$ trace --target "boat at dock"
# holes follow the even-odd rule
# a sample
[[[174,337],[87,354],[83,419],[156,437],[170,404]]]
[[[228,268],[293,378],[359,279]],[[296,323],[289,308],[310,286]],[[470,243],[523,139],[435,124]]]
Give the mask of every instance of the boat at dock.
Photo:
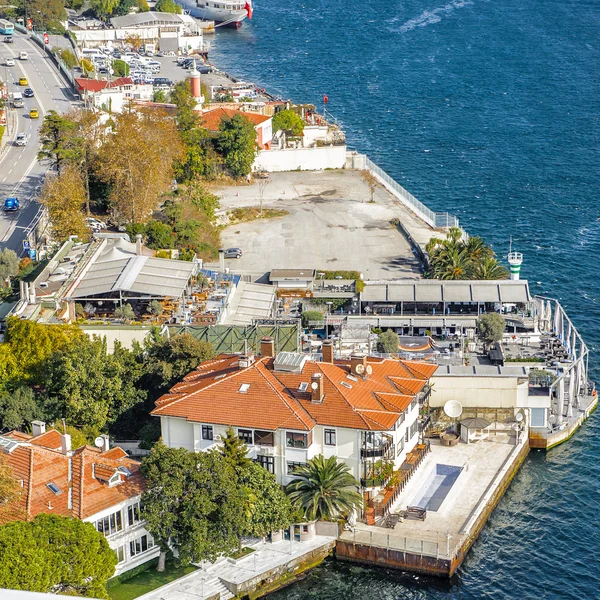
[[[246,18],[251,19],[253,11],[252,0],[175,0],[181,7],[193,17],[203,20],[214,21],[218,26],[222,26],[226,25],[238,28]]]

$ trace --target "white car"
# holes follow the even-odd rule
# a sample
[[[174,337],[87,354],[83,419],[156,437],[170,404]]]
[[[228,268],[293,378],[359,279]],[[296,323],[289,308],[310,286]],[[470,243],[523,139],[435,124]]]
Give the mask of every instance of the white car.
[[[90,227],[94,230],[97,230],[106,229],[107,227],[106,223],[97,219],[89,217],[90,218],[86,218],[86,221],[89,227]]]
[[[22,51],[21,53],[20,51],[19,58],[21,60],[28,60],[28,53],[24,51]]]
[[[18,146],[26,146],[28,141],[29,137],[27,133],[18,133],[16,138],[15,141],[15,145]]]
[[[15,62],[14,59],[10,58],[7,58],[5,61],[5,66],[15,66]]]

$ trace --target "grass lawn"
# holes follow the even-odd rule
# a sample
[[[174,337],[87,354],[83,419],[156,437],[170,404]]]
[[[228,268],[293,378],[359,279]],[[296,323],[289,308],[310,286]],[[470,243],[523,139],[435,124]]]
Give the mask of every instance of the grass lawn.
[[[161,573],[157,572],[155,568],[142,572],[126,581],[109,588],[108,591],[111,600],[131,600],[162,586],[172,581],[190,573],[196,570],[196,567],[192,566],[181,567],[175,568],[172,563],[167,563],[165,571]]]

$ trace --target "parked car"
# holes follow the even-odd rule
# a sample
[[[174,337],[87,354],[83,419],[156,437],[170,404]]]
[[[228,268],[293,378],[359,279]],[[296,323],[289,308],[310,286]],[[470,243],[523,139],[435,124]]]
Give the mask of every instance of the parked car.
[[[227,258],[234,258],[239,259],[242,255],[242,250],[239,248],[228,248],[224,250],[224,257]]]
[[[38,109],[33,108],[29,111],[29,115],[30,119],[38,119],[39,117],[39,113]]]
[[[201,74],[208,74],[213,72],[213,67],[209,65],[200,65],[196,67],[196,70]]]
[[[34,96],[34,91],[30,88],[26,88],[23,93],[23,96],[27,98],[35,97]]]
[[[87,219],[86,217],[86,222],[92,229],[97,230],[106,229],[107,227],[106,223],[102,221],[95,218],[89,217]]]
[[[7,58],[5,61],[5,66],[15,66],[15,61],[11,58]]]

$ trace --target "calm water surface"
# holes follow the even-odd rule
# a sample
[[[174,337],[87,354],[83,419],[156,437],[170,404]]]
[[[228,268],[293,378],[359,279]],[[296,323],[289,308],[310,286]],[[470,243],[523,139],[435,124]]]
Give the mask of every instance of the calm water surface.
[[[238,31],[220,31],[215,37],[212,58],[220,67],[294,101],[321,104],[324,92],[329,96],[328,110],[341,122],[351,147],[365,153],[432,209],[454,212],[469,233],[482,235],[500,255],[506,255],[511,234],[515,248],[524,253],[523,277],[529,279],[534,291],[559,298],[592,349],[591,376],[600,381],[600,201],[600,0],[364,0],[313,0],[302,2],[256,0],[255,19]],[[600,599],[600,469],[598,465],[599,419],[594,416],[571,442],[546,454],[532,452],[454,579],[450,583],[330,562],[312,572],[305,580],[270,596],[270,600],[437,599]]]

